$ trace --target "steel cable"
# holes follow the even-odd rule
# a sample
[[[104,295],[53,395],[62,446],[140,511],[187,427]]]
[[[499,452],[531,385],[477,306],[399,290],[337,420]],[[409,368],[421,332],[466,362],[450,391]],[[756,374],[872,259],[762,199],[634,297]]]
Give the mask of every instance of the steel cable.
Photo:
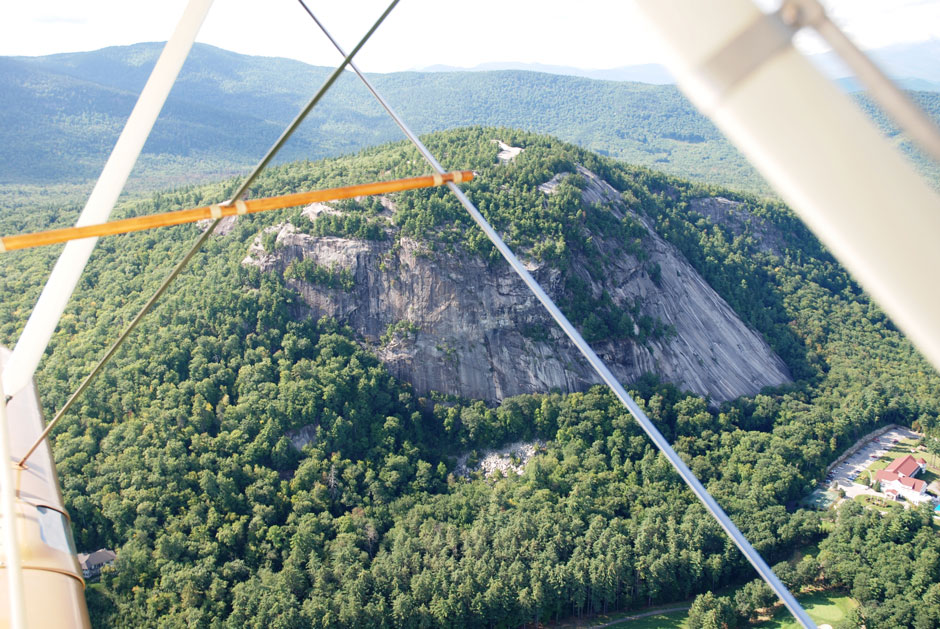
[[[816,626],[793,596],[683,461],[660,432],[547,294],[464,193],[452,183],[448,183],[450,188],[467,211],[511,266],[592,366],[597,373],[634,417],[657,447],[666,457],[696,496],[714,517],[762,578],[774,591],[799,622],[806,627]],[[349,63],[351,68],[428,162],[439,174],[444,172],[443,167],[391,107],[354,63]],[[297,0],[342,55],[342,48],[302,0]]]

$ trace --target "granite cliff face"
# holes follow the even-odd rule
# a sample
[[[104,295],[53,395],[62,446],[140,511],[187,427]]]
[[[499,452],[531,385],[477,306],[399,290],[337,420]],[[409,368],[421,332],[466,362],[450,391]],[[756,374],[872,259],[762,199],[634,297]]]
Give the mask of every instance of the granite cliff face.
[[[301,294],[309,317],[329,316],[345,322],[362,335],[395,376],[411,383],[420,394],[435,391],[493,401],[524,393],[583,390],[600,381],[506,263],[491,264],[459,250],[454,255],[428,251],[426,244],[400,236],[389,222],[389,240],[369,241],[307,235],[290,224],[277,225],[274,251],[265,251],[260,234],[243,263],[283,272],[293,263],[305,259],[352,279],[347,290],[291,278],[287,282]],[[596,296],[606,290],[616,305],[640,304],[641,313],[673,327],[675,333],[642,342],[600,342],[594,348],[625,385],[648,372],[718,402],[757,392],[762,388],[789,382],[788,369],[756,332],[748,328],[675,248],[658,236],[643,216],[636,216],[649,232],[643,243],[650,257],[643,264],[616,243],[598,237],[594,241],[608,260],[602,282],[593,279],[582,264],[570,265]],[[600,204],[621,216],[628,211],[616,190],[580,166],[577,171],[588,182],[582,193],[586,204]],[[528,268],[552,297],[565,290],[561,270],[531,262]],[[548,196],[561,176],[557,176],[539,188]],[[332,209],[320,205],[305,209],[309,217]],[[655,282],[647,269],[659,268]],[[384,200],[390,216],[395,206]]]

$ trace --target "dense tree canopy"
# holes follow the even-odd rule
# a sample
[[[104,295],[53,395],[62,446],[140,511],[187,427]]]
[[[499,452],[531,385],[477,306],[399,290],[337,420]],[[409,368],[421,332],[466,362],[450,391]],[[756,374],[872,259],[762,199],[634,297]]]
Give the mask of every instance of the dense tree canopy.
[[[185,275],[81,400],[54,436],[54,449],[79,548],[117,548],[117,565],[88,596],[96,620],[104,626],[508,626],[675,600],[753,579],[754,573],[613,396],[601,388],[568,395],[527,395],[490,407],[479,401],[417,396],[407,383],[398,382],[342,321],[310,321],[282,276],[240,264],[262,228],[287,220],[315,234],[422,239],[433,256],[460,249],[502,264],[449,195],[432,190],[395,194],[394,231],[385,227],[382,204],[368,200],[343,204],[343,215],[309,221],[298,212],[240,218],[228,235],[213,237]],[[940,379],[811,235],[781,205],[688,183],[594,155],[555,140],[504,129],[471,129],[428,137],[427,142],[448,167],[475,168],[480,174],[466,191],[522,254],[567,272],[572,251],[590,252],[593,233],[616,239],[643,265],[645,245],[635,217],[580,203],[576,176],[564,181],[561,193],[545,199],[536,186],[582,165],[613,185],[629,208],[646,216],[787,362],[798,382],[718,407],[650,377],[630,384],[639,402],[768,562],[783,561],[801,544],[820,540],[820,574],[860,599],[866,625],[932,627],[939,622],[916,605],[939,594],[936,539],[923,512],[886,516],[845,508],[830,530],[796,504],[824,474],[825,466],[861,435],[891,421],[937,432]],[[58,407],[199,229],[179,227],[101,241],[37,377],[48,413]],[[253,187],[254,196],[422,173],[413,150],[395,143],[346,158],[272,168]],[[10,345],[24,322],[56,251],[38,250],[0,258],[0,336]],[[456,455],[537,436],[546,442],[521,475],[456,477]],[[220,201],[234,187],[229,183],[173,191],[126,203],[119,211],[128,215]],[[738,202],[764,227],[739,233],[692,210],[694,199],[718,193]],[[702,599],[694,613],[701,627],[756,607],[767,595],[755,585],[740,597]],[[39,202],[25,212],[0,217],[4,232],[67,223],[76,211]],[[596,338],[620,338],[619,323],[601,295],[591,309],[604,315]],[[340,287],[350,279],[331,269],[298,266],[289,271]],[[577,282],[569,282],[562,304],[580,326],[599,325],[578,314]],[[511,164],[499,164],[495,137],[527,149]],[[669,331],[653,322],[637,342]],[[303,433],[311,440],[300,449],[291,442]]]

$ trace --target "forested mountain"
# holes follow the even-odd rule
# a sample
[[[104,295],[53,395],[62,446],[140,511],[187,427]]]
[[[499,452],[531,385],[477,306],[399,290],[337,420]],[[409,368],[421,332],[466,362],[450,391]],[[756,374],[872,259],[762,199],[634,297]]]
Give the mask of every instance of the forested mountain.
[[[225,235],[215,237],[57,430],[53,445],[79,548],[116,548],[117,567],[86,593],[94,619],[100,626],[287,627],[328,626],[517,626],[524,623],[676,600],[755,577],[750,568],[613,397],[601,388],[565,395],[549,392],[510,397],[496,405],[452,396],[422,396],[388,371],[362,333],[340,320],[310,318],[295,279],[342,291],[350,278],[337,268],[262,269],[243,262],[258,238],[266,251],[278,250],[275,226],[288,222],[312,237],[423,242],[431,259],[472,258],[495,270],[503,263],[450,195],[428,190],[340,205],[313,218],[297,211],[239,218]],[[844,587],[862,602],[858,617],[870,627],[938,627],[940,580],[940,544],[926,513],[884,514],[844,510],[834,523],[795,507],[844,448],[875,427],[892,421],[938,432],[940,379],[787,208],[774,202],[688,182],[601,156],[553,139],[508,129],[472,128],[427,136],[426,142],[448,168],[472,168],[480,174],[465,190],[531,264],[545,263],[564,275],[578,255],[597,255],[592,229],[636,247],[632,216],[643,217],[784,360],[795,382],[717,406],[648,375],[628,384],[639,401],[757,548],[774,564],[809,542],[820,542],[818,557],[807,555],[797,572],[785,562],[776,567],[789,582]],[[101,240],[36,378],[48,414],[58,407],[200,229],[185,226]],[[413,148],[392,143],[336,159],[283,165],[266,172],[252,188],[253,197],[426,172]],[[21,328],[58,250],[47,249],[0,256],[0,341],[10,345]],[[457,477],[455,457],[507,442],[535,437],[546,442],[521,475]],[[233,192],[234,181],[161,193],[119,206],[118,215],[133,215],[217,202]],[[38,205],[0,216],[3,233],[70,223],[77,209]],[[578,194],[577,166],[585,167],[613,188],[633,214],[618,215]],[[591,320],[582,300],[568,298],[561,306],[582,329]],[[525,150],[515,161],[500,162],[496,137]],[[537,187],[560,175],[565,196],[547,198]],[[304,428],[312,440],[298,451],[288,438]],[[618,326],[607,325],[595,340],[617,339]],[[857,549],[860,536],[879,549],[877,557]],[[389,340],[412,332],[401,325],[387,330]],[[614,312],[601,295],[594,312]]]
[[[601,380],[509,267],[494,267],[477,239],[464,242],[475,256],[453,246],[464,234],[434,228],[424,210],[406,198],[399,202],[384,198],[364,207],[347,201],[344,214],[320,204],[307,208],[295,221],[277,225],[257,237],[243,263],[282,274],[301,296],[299,316],[340,318],[368,340],[395,376],[411,383],[422,396],[432,391],[495,402],[524,393],[582,391]],[[545,161],[557,159],[548,146],[512,147],[493,139],[516,157],[503,157],[513,168],[496,165],[485,172],[486,185],[476,188],[476,203],[497,208],[511,245],[530,255],[529,269],[549,294],[562,303],[620,380],[631,382],[649,372],[718,403],[791,382],[786,365],[709,285],[676,248],[663,240],[643,215],[591,169],[605,166],[595,160],[554,164],[553,171],[545,170]],[[521,175],[530,181],[546,178],[538,187],[507,194]],[[746,220],[749,211],[742,205],[723,198],[718,202]],[[712,201],[711,197],[691,199],[694,208]],[[435,203],[450,193],[441,189]],[[582,208],[595,207],[589,216]]]
[[[505,125],[549,133],[634,162],[667,165],[676,149],[687,170],[707,155],[712,165],[725,158],[717,182],[747,181],[761,185],[748,165],[673,87],[610,82],[521,71],[477,73],[399,73],[370,76],[378,88],[418,133],[474,124]],[[96,142],[110,148],[161,50],[161,44],[139,44],[85,53],[72,53],[32,58],[6,58],[0,111],[9,110],[11,118],[0,130],[0,161],[4,166],[0,182],[50,181],[95,176],[108,153],[95,144],[83,145],[91,121],[96,122]],[[213,175],[226,167],[229,173],[254,163],[331,72],[330,68],[310,66],[297,61],[245,56],[198,43],[191,53],[145,149],[143,173],[150,178],[181,173],[180,162],[193,171]],[[283,159],[317,159],[400,138],[400,133],[354,76],[345,74],[281,153]],[[69,160],[63,164],[59,148],[70,148]],[[18,162],[17,156],[35,152],[39,155]],[[45,136],[53,139],[48,149],[38,140]],[[17,133],[22,128],[33,129],[30,134]]]
[[[521,71],[486,72],[396,73],[370,76],[378,88],[417,132],[423,133],[470,125],[499,125],[550,134],[600,153],[685,177],[766,194],[771,190],[707,119],[701,116],[674,86],[606,81]],[[0,59],[0,183],[59,183],[86,180],[98,174],[161,49],[161,44],[140,44],[91,52]],[[246,56],[199,44],[195,45],[144,150],[131,187],[160,187],[216,179],[239,172],[254,164],[331,72],[328,68],[310,66],[297,61]],[[316,159],[345,153],[401,137],[397,129],[351,73],[345,73],[280,154],[283,159]],[[917,97],[937,112],[940,95],[921,93]],[[937,169],[918,157],[920,166],[937,177]]]

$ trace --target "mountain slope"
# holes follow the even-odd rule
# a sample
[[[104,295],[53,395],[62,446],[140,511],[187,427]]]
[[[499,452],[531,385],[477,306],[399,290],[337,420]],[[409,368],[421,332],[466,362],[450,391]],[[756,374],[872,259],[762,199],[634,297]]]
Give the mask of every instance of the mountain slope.
[[[376,353],[397,378],[411,383],[419,394],[441,393],[495,402],[520,394],[581,391],[602,382],[511,269],[467,254],[460,248],[400,236],[393,203],[386,199],[382,240],[309,235],[289,223],[278,226],[269,252],[258,237],[244,262],[267,272],[287,273],[289,286],[298,290],[312,318],[331,317],[347,324],[376,346]],[[621,382],[635,382],[647,373],[720,403],[791,381],[786,367],[759,335],[747,327],[675,248],[663,240],[639,213],[639,204],[629,208],[614,188],[578,163],[573,172],[562,171],[536,187],[543,195],[517,188],[514,193],[534,195],[536,203],[548,205],[557,196],[574,194],[574,206],[632,225],[632,242],[589,228],[590,250],[573,252],[562,270],[547,260],[530,260],[530,271],[556,300],[593,302],[599,310],[606,299],[619,314],[618,331],[595,332],[601,320],[584,319],[585,331]],[[500,163],[495,157],[499,149],[495,141],[490,142],[492,164],[477,175],[488,180],[513,180],[514,163]],[[326,269],[349,278],[343,286],[322,282],[322,274],[296,272],[297,268]],[[534,143],[512,162],[544,159],[545,148]],[[331,218],[333,210],[321,205],[302,216]],[[315,223],[301,220],[309,232],[316,232]],[[478,203],[486,203],[486,193],[477,190]],[[571,179],[583,187],[572,190]]]
[[[52,71],[38,70],[27,63],[3,57],[0,61],[0,136],[3,182],[54,182],[83,180],[98,175],[137,98],[136,93]],[[265,150],[268,136],[279,133],[279,125],[249,114],[242,114],[204,103],[197,99],[183,102],[171,98],[145,146],[145,155],[188,158],[199,173],[217,173],[219,163],[228,164],[230,173],[233,164],[244,163],[244,158],[232,159],[227,155],[239,155],[244,151],[255,153]],[[150,162],[150,168],[159,169],[161,164]]]
[[[484,71],[517,70],[563,75],[610,81],[625,81],[658,84],[670,84],[674,82],[673,77],[664,66],[657,64],[645,64],[606,69],[586,69],[568,66],[549,65],[538,63],[488,62],[470,68],[466,68],[444,65],[434,65],[415,69],[420,72],[477,72]]]

